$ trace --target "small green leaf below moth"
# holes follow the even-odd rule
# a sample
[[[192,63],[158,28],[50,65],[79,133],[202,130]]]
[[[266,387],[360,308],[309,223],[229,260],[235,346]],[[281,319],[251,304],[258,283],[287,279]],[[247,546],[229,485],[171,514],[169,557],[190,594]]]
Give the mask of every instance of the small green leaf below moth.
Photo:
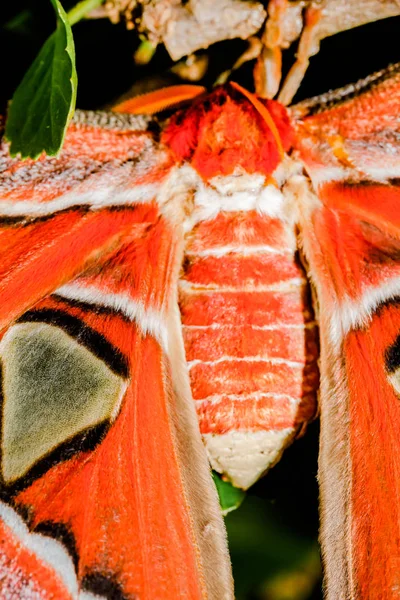
[[[231,483],[222,479],[219,474],[213,471],[212,476],[218,492],[220,504],[222,511],[223,516],[225,516],[230,512],[236,510],[242,503],[246,495],[246,493],[242,490],[233,486]]]
[[[57,25],[56,29],[43,46],[15,92],[10,104],[5,134],[6,139],[11,143],[10,152],[13,157],[19,154],[22,158],[37,158],[43,152],[51,156],[56,156],[62,146],[66,130],[75,108],[77,81],[75,62],[75,51],[72,33],[68,18],[59,0],[51,0],[57,16]]]

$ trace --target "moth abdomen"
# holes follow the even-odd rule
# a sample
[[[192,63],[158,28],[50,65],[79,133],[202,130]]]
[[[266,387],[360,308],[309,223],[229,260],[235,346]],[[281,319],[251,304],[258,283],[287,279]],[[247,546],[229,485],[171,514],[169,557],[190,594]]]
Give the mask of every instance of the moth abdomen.
[[[318,384],[318,333],[308,301],[307,282],[304,272],[296,260],[296,239],[285,222],[255,210],[235,210],[232,200],[232,211],[220,211],[215,218],[198,222],[187,236],[185,267],[181,275],[179,293],[185,345],[193,395],[200,423],[200,429],[213,467],[228,476],[236,486],[247,488],[275,463],[300,428],[314,416],[316,408],[315,394]]]

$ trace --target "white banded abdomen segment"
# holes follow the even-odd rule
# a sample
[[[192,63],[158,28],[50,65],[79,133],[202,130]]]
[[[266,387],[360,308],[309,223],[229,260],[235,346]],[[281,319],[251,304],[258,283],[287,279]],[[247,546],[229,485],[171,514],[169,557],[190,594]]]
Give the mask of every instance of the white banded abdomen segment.
[[[307,280],[296,260],[296,241],[294,235],[282,221],[252,211],[220,213],[215,219],[198,223],[187,237],[186,255],[180,282],[180,303],[186,352],[193,396],[196,404],[201,430],[213,468],[225,474],[239,487],[247,488],[278,460],[282,452],[299,430],[315,414],[315,392],[318,386],[318,332],[309,306]]]

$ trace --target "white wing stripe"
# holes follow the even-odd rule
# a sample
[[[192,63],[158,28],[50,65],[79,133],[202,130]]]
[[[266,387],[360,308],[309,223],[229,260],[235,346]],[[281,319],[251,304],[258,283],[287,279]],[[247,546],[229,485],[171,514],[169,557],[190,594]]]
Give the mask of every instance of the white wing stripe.
[[[66,209],[81,206],[89,206],[95,209],[117,206],[140,204],[151,202],[155,197],[160,188],[160,184],[142,184],[131,188],[119,190],[115,188],[107,187],[103,189],[98,189],[79,194],[71,192],[63,195],[53,200],[42,203],[24,200],[18,202],[0,201],[0,216],[11,216],[20,217],[27,216],[36,217],[48,215]]]
[[[331,338],[334,343],[338,345],[344,337],[350,330],[366,326],[372,317],[379,305],[400,296],[400,276],[385,282],[379,286],[365,290],[357,300],[346,299],[339,303],[334,313],[331,321],[330,332]]]
[[[79,587],[73,563],[71,558],[64,546],[58,541],[48,536],[31,532],[18,514],[12,507],[0,502],[0,518],[5,524],[21,542],[24,547],[35,554],[38,558],[55,571],[71,594],[72,598],[79,598],[79,600],[85,600],[85,593],[78,594]],[[98,596],[99,600],[106,598]]]
[[[114,293],[106,292],[92,285],[88,286],[84,286],[80,284],[67,284],[56,290],[56,294],[68,299],[87,303],[106,308],[109,308],[121,313],[130,320],[136,322],[143,334],[149,334],[154,336],[157,341],[161,344],[166,352],[168,348],[168,340],[166,320],[162,311],[158,311],[153,308],[145,308],[143,304],[133,299],[127,293]]]

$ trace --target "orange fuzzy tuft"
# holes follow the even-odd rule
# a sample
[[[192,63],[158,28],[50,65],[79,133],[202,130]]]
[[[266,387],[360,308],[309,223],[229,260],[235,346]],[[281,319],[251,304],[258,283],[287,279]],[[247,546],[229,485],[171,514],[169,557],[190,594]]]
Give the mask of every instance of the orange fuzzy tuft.
[[[219,175],[229,175],[238,167],[249,173],[260,172],[268,175],[272,173],[281,159],[281,152],[277,142],[277,134],[273,132],[259,112],[249,100],[232,88],[218,88],[205,100],[198,101],[189,109],[173,117],[163,136],[164,143],[169,146],[177,157],[182,160],[190,160],[193,167],[206,179]],[[283,150],[288,150],[292,140],[292,133],[285,109],[275,102],[267,101],[267,107],[276,128]]]

